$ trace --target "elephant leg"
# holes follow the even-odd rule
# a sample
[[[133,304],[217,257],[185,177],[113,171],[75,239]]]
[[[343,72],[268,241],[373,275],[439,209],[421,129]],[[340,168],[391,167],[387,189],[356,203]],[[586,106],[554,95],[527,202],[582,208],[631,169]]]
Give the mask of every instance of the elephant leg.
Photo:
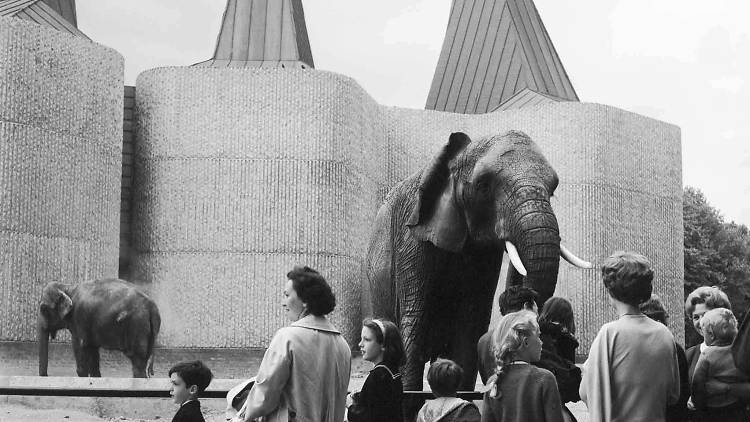
[[[88,346],[83,348],[83,352],[86,357],[88,372],[88,376],[93,377],[101,377],[100,368],[100,359],[99,348],[94,346]]]
[[[487,332],[492,312],[494,294],[497,287],[502,259],[500,253],[491,253],[486,255],[473,257],[459,263],[457,267],[461,269],[448,284],[444,291],[453,294],[443,295],[440,309],[450,309],[448,315],[443,317],[442,325],[450,327],[450,331],[446,333],[447,349],[447,356],[461,366],[464,371],[464,378],[460,386],[461,389],[471,391],[475,389],[477,374],[477,363],[478,359],[477,344],[480,337]]]
[[[81,341],[76,335],[72,335],[72,346],[76,363],[76,372],[79,377],[88,377],[88,366],[86,357],[82,346]]]
[[[147,378],[147,374],[146,369],[148,361],[148,358],[137,354],[133,354],[130,358],[132,365],[133,378]]]
[[[461,306],[455,316],[455,323],[453,333],[453,337],[450,342],[449,356],[464,369],[464,379],[459,388],[466,391],[474,391],[476,382],[478,353],[477,355],[477,341],[487,331],[492,309],[492,294],[488,294],[482,297],[470,297],[461,301]]]
[[[425,351],[426,341],[424,318],[423,312],[420,312],[416,315],[406,315],[401,318],[401,328],[406,354],[406,362],[401,370],[403,387],[404,391],[423,391],[424,366],[426,361],[426,356]],[[403,409],[404,421],[410,422],[415,420],[417,413],[424,403],[424,398],[413,397],[411,398],[404,398],[402,403]]]
[[[406,354],[406,362],[402,370],[402,377],[404,390],[421,391],[423,388],[423,379],[424,365],[426,361],[425,350],[425,342],[424,325],[422,315],[417,316],[404,316],[401,321],[401,328]]]

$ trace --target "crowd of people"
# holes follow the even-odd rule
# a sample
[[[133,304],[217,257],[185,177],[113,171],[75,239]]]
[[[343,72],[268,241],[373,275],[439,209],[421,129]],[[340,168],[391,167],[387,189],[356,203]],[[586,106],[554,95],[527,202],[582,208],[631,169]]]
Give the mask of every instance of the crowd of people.
[[[685,311],[705,341],[684,351],[666,327],[668,315],[659,298],[652,293],[654,272],[645,256],[629,252],[618,252],[609,257],[602,266],[602,280],[619,318],[602,326],[592,343],[586,361],[581,367],[574,363],[578,344],[572,304],[562,297],[551,297],[538,311],[535,291],[525,286],[510,286],[499,298],[501,321],[478,340],[477,349],[479,374],[484,385],[481,413],[477,404],[456,397],[464,375],[463,368],[449,359],[438,359],[430,365],[426,378],[436,399],[426,401],[415,417],[418,422],[500,421],[523,422],[557,422],[577,420],[565,403],[584,401],[591,421],[693,421],[750,421],[750,323],[747,317],[739,328],[726,294],[716,287],[699,287],[686,298]],[[351,356],[350,347],[326,316],[335,308],[335,298],[325,278],[309,267],[297,267],[289,273],[282,305],[292,324],[277,331],[265,354],[253,384],[232,421],[319,421],[324,422],[403,421],[403,391],[399,369],[405,361],[405,349],[398,326],[385,319],[364,320],[359,345],[363,358],[374,365],[360,391],[348,393]],[[187,362],[171,368],[172,394],[180,408],[172,421],[203,421],[198,397],[211,381],[211,372],[200,362]]]

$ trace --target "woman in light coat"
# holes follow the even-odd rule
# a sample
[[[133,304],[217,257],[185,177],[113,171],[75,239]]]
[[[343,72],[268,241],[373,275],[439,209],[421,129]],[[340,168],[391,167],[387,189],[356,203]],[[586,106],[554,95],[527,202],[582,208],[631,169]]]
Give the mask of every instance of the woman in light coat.
[[[234,421],[252,421],[262,417],[261,421],[282,422],[301,421],[340,422],[344,420],[347,391],[350,377],[351,350],[339,332],[325,317],[335,308],[335,298],[329,285],[319,273],[307,267],[295,267],[287,276],[288,280],[284,290],[283,307],[292,323],[276,332],[265,354],[247,399]]]
[[[651,297],[654,273],[648,260],[642,255],[631,252],[616,252],[604,261],[602,268],[602,281],[609,294],[611,303],[619,315],[619,319],[603,325],[591,345],[588,357],[583,366],[583,373],[579,391],[581,399],[586,403],[590,420],[600,422],[634,421],[665,422],[667,406],[677,403],[680,395],[680,384],[677,351],[673,335],[664,325],[649,318],[640,311],[639,305]]]

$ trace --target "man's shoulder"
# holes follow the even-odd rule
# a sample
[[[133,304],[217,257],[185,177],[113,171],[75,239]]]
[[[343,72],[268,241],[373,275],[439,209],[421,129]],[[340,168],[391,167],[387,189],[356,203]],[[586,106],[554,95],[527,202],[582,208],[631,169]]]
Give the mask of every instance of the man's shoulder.
[[[481,336],[477,343],[477,351],[480,362],[480,372],[481,370],[482,362],[488,359],[494,361],[494,356],[492,352],[492,344],[491,346],[492,336],[490,331]]]
[[[477,343],[479,345],[488,345],[491,340],[492,336],[492,335],[491,331],[488,331],[480,337]]]

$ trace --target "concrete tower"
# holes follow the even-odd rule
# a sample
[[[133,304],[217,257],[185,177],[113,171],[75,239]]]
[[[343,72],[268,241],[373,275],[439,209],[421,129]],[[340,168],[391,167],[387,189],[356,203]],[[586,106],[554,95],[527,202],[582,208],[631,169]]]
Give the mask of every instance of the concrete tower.
[[[195,65],[196,66],[227,67],[255,67],[314,68],[301,0],[228,0],[217,42],[213,58]]]
[[[0,16],[13,17],[32,22],[50,28],[88,39],[88,37],[77,28],[77,22],[75,4],[75,0],[6,0],[0,2]]]
[[[557,54],[532,0],[454,0],[443,45],[426,104],[426,109],[469,114],[484,113],[553,101],[578,101],[577,95]]]

